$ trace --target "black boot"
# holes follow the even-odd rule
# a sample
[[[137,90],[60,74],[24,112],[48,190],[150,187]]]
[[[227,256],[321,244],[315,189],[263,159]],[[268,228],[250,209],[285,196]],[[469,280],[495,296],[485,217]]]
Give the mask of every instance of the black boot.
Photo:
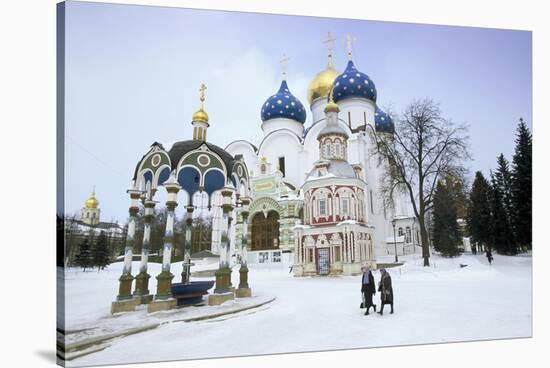
[[[384,304],[382,304],[381,309],[378,313],[378,314],[383,315]]]
[[[390,314],[393,314],[394,313],[393,302],[391,305],[391,309]]]
[[[376,308],[377,308],[375,303],[373,306],[374,312],[376,312]]]

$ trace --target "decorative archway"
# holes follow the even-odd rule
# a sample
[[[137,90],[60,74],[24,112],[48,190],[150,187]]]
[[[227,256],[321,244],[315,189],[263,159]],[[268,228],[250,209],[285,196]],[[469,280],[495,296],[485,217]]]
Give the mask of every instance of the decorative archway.
[[[251,246],[251,251],[279,249],[279,217],[279,213],[273,210],[270,210],[265,217],[264,212],[258,212],[252,217],[251,228],[252,237]]]

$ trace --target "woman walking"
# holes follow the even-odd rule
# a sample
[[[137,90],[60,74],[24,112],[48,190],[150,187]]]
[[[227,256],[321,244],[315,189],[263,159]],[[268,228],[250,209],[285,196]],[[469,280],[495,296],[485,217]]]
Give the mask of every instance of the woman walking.
[[[364,304],[363,304],[366,309],[365,315],[369,315],[369,311],[372,306],[376,313],[376,306],[373,302],[373,297],[376,291],[375,285],[375,281],[372,273],[368,267],[362,267],[363,272],[362,277],[361,292],[363,293],[364,299]]]
[[[381,297],[381,310],[378,312],[381,316],[383,313],[384,305],[390,304],[391,308],[390,314],[394,314],[393,299],[393,294],[392,283],[391,278],[388,272],[383,268],[379,271],[381,272],[381,277],[378,290],[381,294],[380,299]]]

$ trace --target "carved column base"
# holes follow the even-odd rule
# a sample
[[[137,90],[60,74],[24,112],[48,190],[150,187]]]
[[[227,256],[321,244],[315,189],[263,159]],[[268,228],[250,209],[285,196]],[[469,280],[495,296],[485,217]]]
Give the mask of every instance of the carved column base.
[[[147,305],[147,312],[149,313],[153,313],[155,312],[168,310],[175,309],[177,305],[177,300],[173,298],[168,298],[170,299],[157,300],[153,301]]]
[[[228,292],[224,293],[217,293],[209,295],[208,300],[208,305],[211,306],[215,305],[219,305],[229,300],[234,300],[235,296],[236,295],[232,292]]]
[[[156,277],[157,281],[157,292],[155,296],[155,300],[164,300],[168,299],[172,297],[171,288],[171,283],[174,275],[168,271],[163,271]]]
[[[235,296],[238,298],[251,297],[251,288],[239,288],[235,290]]]
[[[112,302],[111,307],[111,314],[134,311],[135,311],[136,306],[140,303],[136,300],[131,298],[131,299],[116,301]]]
[[[130,300],[132,299],[131,288],[132,290],[132,282],[134,278],[131,274],[127,273],[124,273],[120,276],[119,281],[119,293],[117,297],[117,301]]]
[[[241,266],[239,272],[240,279],[238,280],[240,281],[238,287],[240,289],[244,289],[249,288],[248,281],[248,271],[249,273],[248,267],[244,264],[242,265]]]
[[[231,270],[227,267],[226,267],[218,269],[215,273],[216,281],[216,286],[214,290],[214,294],[219,294],[226,293],[231,291],[231,282],[230,284],[231,276]]]
[[[141,296],[150,295],[150,293],[148,287],[149,280],[151,276],[147,273],[145,272],[141,272],[135,277],[136,283],[136,285],[134,293],[134,297]]]

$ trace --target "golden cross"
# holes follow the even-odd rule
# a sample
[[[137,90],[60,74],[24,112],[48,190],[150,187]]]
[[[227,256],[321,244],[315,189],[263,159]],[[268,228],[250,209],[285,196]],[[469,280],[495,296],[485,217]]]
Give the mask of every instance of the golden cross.
[[[351,36],[350,34],[347,34],[346,38],[348,53],[348,57],[351,61],[352,57],[352,50],[353,42],[357,41],[356,40],[356,38]]]
[[[281,60],[280,61],[281,66],[282,74],[283,79],[286,79],[286,70],[288,65],[288,61],[291,60],[285,55],[287,54],[283,54],[283,56]]]
[[[203,83],[202,82],[199,90],[200,92],[200,101],[203,102],[204,102],[205,98],[205,92],[207,88],[205,84]]]
[[[327,37],[323,40],[323,44],[324,43],[327,45],[328,51],[329,56],[332,56],[332,52],[334,44],[334,42],[336,39],[329,31],[327,35]]]
[[[328,53],[328,66],[331,67],[332,67],[332,52],[334,44],[334,42],[336,39],[329,31],[327,35],[327,37],[322,41],[327,45]]]

